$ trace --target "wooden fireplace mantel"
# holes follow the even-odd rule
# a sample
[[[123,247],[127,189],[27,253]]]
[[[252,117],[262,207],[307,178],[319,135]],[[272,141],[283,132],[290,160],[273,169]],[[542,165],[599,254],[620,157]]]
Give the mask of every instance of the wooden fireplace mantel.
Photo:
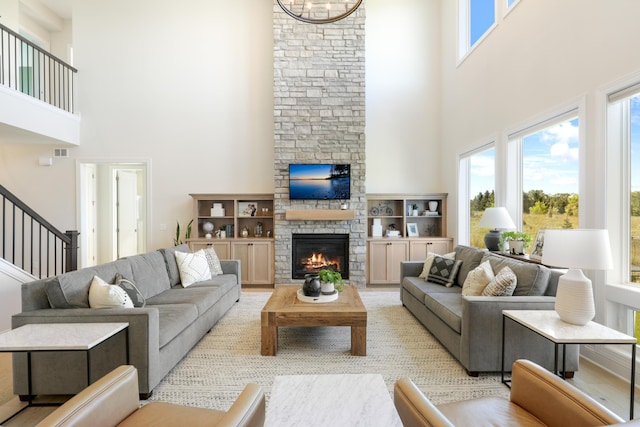
[[[325,209],[321,210],[315,209],[310,210],[287,210],[285,213],[285,219],[288,220],[351,220],[355,219],[355,210],[329,210]]]

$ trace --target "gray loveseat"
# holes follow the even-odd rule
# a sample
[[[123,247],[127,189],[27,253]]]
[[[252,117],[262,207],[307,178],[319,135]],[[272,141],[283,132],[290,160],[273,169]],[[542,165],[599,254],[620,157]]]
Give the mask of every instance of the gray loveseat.
[[[22,285],[22,312],[11,317],[13,329],[26,324],[50,323],[129,322],[128,340],[130,363],[138,369],[140,395],[147,397],[162,379],[240,298],[241,285],[240,260],[220,260],[223,274],[215,276],[210,280],[194,283],[185,289],[180,283],[180,276],[174,254],[176,250],[190,252],[186,244],[121,259],[94,267],[90,267]],[[85,352],[47,352],[32,354],[33,378],[33,394],[76,394],[87,386]],[[89,308],[88,295],[92,278],[96,275],[112,284],[117,273],[134,283],[146,300],[146,306],[135,308]],[[114,358],[123,353],[124,338],[120,343],[97,353],[91,360],[91,379],[96,380],[111,370]],[[14,394],[28,395],[26,354],[18,353],[13,355]]]
[[[418,278],[423,269],[424,261],[401,262],[401,277],[400,296],[403,304],[447,349],[466,369],[471,376],[481,372],[496,372],[501,370],[502,344],[502,310],[553,310],[558,278],[561,273],[541,265],[509,258],[478,249],[459,245],[455,249],[455,259],[462,261],[454,286],[447,287]],[[509,367],[519,358],[530,359],[550,370],[554,367],[554,345],[544,338],[511,321],[506,321],[506,335],[508,339],[506,346],[505,366]],[[517,278],[517,285],[513,296],[462,296],[462,286],[468,273],[488,259],[495,274],[505,266],[510,266]],[[579,346],[567,346],[566,371],[576,371],[578,367]]]

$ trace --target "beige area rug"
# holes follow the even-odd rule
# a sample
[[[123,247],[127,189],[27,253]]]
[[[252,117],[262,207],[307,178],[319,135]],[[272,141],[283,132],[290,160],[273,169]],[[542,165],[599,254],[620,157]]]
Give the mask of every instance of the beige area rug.
[[[509,396],[508,388],[500,383],[500,374],[481,374],[478,378],[469,377],[461,366],[401,304],[397,292],[364,291],[360,294],[368,312],[367,357],[350,356],[350,327],[298,328],[279,328],[279,350],[276,356],[260,356],[260,312],[271,293],[266,292],[243,292],[241,299],[226,315],[163,380],[154,390],[150,400],[176,403],[224,410],[228,409],[247,383],[252,382],[262,385],[268,399],[274,377],[280,375],[377,373],[382,375],[391,395],[395,381],[403,377],[410,377],[425,394],[436,404],[491,395]],[[292,392],[292,399],[304,399]]]

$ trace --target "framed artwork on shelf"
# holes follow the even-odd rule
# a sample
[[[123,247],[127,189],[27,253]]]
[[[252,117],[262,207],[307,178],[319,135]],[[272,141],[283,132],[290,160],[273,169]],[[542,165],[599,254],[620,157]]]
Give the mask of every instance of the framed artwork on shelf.
[[[536,260],[541,261],[542,257],[544,242],[544,230],[539,230],[537,233],[536,238],[534,242],[530,256],[530,258]]]
[[[417,223],[407,223],[407,236],[410,237],[419,237],[418,226],[417,228]]]
[[[239,215],[237,216],[244,217],[249,217],[256,216],[258,209],[258,203],[256,202],[238,202],[238,209]]]

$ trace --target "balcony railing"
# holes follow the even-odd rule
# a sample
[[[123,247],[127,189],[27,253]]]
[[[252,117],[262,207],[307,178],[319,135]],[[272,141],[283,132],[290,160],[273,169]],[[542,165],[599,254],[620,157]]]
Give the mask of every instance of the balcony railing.
[[[61,232],[0,184],[0,256],[6,260],[37,277],[42,278],[60,274],[67,271],[77,270],[78,238],[78,231]]]
[[[0,84],[33,97],[71,113],[75,113],[74,106],[74,81],[77,70],[34,44],[8,28],[0,24]]]

